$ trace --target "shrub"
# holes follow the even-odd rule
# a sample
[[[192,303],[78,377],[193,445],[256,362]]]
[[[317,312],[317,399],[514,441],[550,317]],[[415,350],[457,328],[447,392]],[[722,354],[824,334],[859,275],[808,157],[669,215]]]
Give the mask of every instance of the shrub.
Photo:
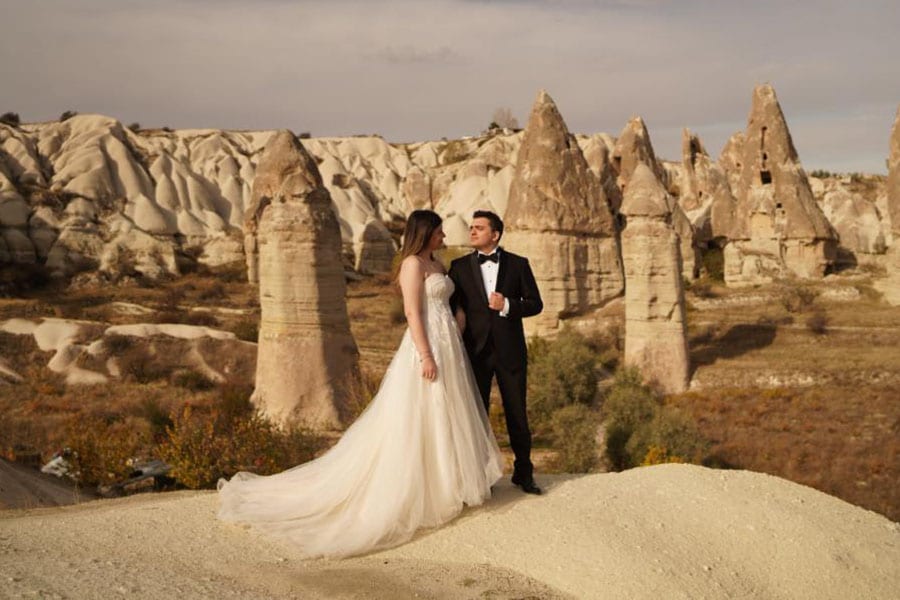
[[[134,344],[119,355],[117,360],[120,372],[120,376],[124,379],[131,379],[139,383],[149,383],[166,377],[168,372],[156,357],[143,345]]]
[[[702,255],[702,267],[709,280],[717,282],[724,282],[724,249],[717,247],[710,247],[705,250]]]
[[[147,421],[150,425],[150,431],[151,439],[155,442],[161,442],[165,437],[166,429],[173,425],[170,415],[155,398],[145,398],[139,406],[139,415]]]
[[[445,143],[440,152],[441,160],[441,165],[447,165],[459,162],[466,159],[468,156],[468,152],[465,143],[461,140],[453,140]]]
[[[530,343],[528,352],[529,386],[528,390],[529,410],[532,416],[536,431],[547,430],[551,428],[552,413],[563,407],[575,404],[590,405],[595,398],[597,390],[597,375],[596,371],[597,355],[584,336],[576,332],[566,329],[553,341],[540,338],[533,338]]]
[[[6,263],[0,266],[0,294],[7,293],[18,295],[24,292],[42,289],[48,287],[53,280],[49,270],[44,265],[34,264]]]
[[[700,462],[705,459],[708,451],[708,443],[700,434],[693,421],[674,408],[662,406],[653,391],[642,383],[641,376],[635,369],[620,370],[603,406],[604,419],[606,426],[606,453],[612,467],[618,471],[644,464],[656,464],[662,462]]]
[[[249,470],[262,474],[274,473],[278,467],[277,431],[272,424],[257,415],[236,420],[224,427],[215,419],[215,415],[196,413],[188,405],[178,414],[172,415],[173,425],[167,431],[167,439],[159,448],[162,459],[172,466],[171,475],[188,488],[195,489],[213,487],[220,477],[228,477],[242,470]]]
[[[170,323],[209,327],[218,327],[219,323],[218,319],[209,312],[201,311],[191,311],[187,312],[179,311],[163,311],[154,316],[153,321],[157,323]]]
[[[0,122],[13,127],[18,127],[21,123],[19,114],[14,112],[7,112],[0,115]]]
[[[127,477],[131,471],[129,460],[139,454],[144,444],[144,439],[142,434],[125,421],[109,421],[97,417],[87,418],[79,414],[70,422],[65,435],[65,445],[72,450],[71,462],[76,480],[85,485],[109,484]]]
[[[173,424],[167,431],[167,439],[159,448],[161,457],[172,466],[172,474],[181,484],[193,489],[214,487],[219,479],[230,477],[241,471],[248,471],[263,475],[274,473],[312,458],[319,447],[319,439],[302,429],[282,431],[257,413],[230,420],[215,412],[207,414],[196,412],[189,406],[173,417]]]
[[[589,472],[597,464],[597,454],[596,433],[597,425],[595,415],[587,406],[580,404],[574,404],[557,410],[552,416],[553,444],[558,453],[555,465],[564,472],[573,473]]]
[[[825,312],[821,309],[815,311],[806,319],[805,323],[809,331],[815,334],[820,335],[826,334],[828,329],[829,318]]]
[[[605,437],[607,458],[614,469],[621,470],[634,465],[628,450],[628,443],[637,429],[652,420],[658,408],[657,400],[652,390],[643,384],[641,374],[633,369],[622,369],[617,374],[615,380],[604,401],[602,409],[606,430]]]
[[[139,122],[134,122],[130,124],[129,124],[127,128],[133,132],[137,133],[137,132],[141,130],[141,126]]]
[[[173,385],[187,389],[194,392],[212,389],[216,383],[204,375],[195,371],[188,369],[182,369],[172,374],[171,381]]]
[[[129,336],[112,333],[103,336],[103,344],[109,355],[120,355],[130,349],[133,345],[134,339],[130,336]]]
[[[213,282],[201,288],[197,299],[204,300],[222,299],[226,297],[226,291],[224,285],[219,282]]]
[[[664,406],[658,408],[651,420],[642,424],[636,428],[626,445],[630,466],[637,466],[641,464],[658,464],[655,462],[684,462],[699,463],[704,459],[708,450],[708,444],[700,434],[692,420],[672,407]]]
[[[233,326],[231,330],[238,339],[255,343],[258,342],[259,332],[258,322],[250,319],[242,319]]]
[[[66,110],[61,114],[59,118],[59,122],[63,122],[73,117],[77,116],[77,111],[70,110]]]
[[[810,288],[804,287],[793,287],[782,290],[781,298],[781,302],[785,309],[790,313],[803,312],[811,307],[817,295],[816,291]]]

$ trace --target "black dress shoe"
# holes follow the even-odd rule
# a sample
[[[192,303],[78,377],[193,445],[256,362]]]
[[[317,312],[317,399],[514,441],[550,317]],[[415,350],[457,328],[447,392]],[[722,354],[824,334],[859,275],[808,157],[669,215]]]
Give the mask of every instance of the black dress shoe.
[[[522,489],[522,491],[529,494],[539,495],[543,494],[541,488],[537,486],[533,479],[525,482],[517,480],[515,477],[512,481],[514,485],[516,485]]]

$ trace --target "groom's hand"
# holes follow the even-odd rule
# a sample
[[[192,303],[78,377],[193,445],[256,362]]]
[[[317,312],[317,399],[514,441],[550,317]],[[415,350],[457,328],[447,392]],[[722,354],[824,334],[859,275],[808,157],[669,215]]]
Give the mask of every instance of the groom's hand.
[[[494,310],[499,311],[503,311],[505,304],[505,297],[501,293],[497,292],[492,292],[489,297],[489,307]]]

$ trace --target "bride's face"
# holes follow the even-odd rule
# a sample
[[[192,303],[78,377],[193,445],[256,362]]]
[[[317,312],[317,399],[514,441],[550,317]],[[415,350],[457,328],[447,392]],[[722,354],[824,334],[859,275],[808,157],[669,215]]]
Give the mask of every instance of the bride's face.
[[[429,251],[434,251],[443,247],[444,247],[444,241],[445,235],[443,231],[442,226],[438,226],[433,232],[428,242],[427,247]]]

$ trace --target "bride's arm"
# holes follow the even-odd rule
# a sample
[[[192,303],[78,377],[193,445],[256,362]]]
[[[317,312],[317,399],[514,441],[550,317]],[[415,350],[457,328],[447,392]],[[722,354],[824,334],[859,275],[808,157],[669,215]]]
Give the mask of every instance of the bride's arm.
[[[430,346],[422,319],[422,293],[424,285],[424,267],[420,259],[412,255],[403,260],[399,275],[399,281],[403,298],[404,311],[412,340],[418,353],[422,367],[422,374],[426,379],[433,380],[437,377],[437,367]]]
[[[455,317],[458,327],[459,332],[461,336],[465,329],[466,325],[466,317],[465,313],[461,308],[457,308],[455,313]]]

